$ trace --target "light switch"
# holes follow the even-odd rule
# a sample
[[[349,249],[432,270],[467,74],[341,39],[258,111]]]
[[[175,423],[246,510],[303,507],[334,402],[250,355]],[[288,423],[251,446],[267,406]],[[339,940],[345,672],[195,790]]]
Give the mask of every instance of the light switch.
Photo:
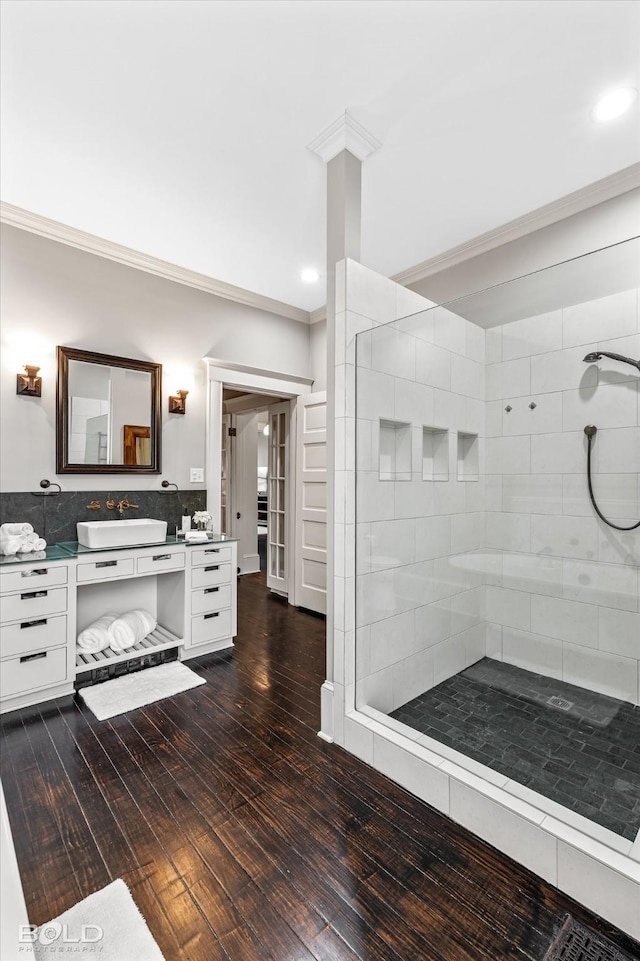
[[[190,483],[200,483],[204,482],[204,468],[190,468]]]

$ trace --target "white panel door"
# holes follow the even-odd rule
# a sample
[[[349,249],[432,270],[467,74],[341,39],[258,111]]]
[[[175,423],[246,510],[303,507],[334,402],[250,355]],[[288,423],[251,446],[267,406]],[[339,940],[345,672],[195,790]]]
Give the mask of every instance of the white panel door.
[[[289,437],[290,403],[286,401],[269,407],[269,455],[268,478],[268,523],[267,546],[267,588],[288,597],[289,576],[289,556],[287,503],[289,483]]]
[[[221,420],[221,472],[220,495],[220,532],[231,534],[231,473],[230,438],[229,433],[231,426],[231,415],[223,414]]]
[[[318,392],[298,397],[297,401],[296,498],[296,543],[295,556],[296,572],[295,605],[326,615],[327,525],[326,418],[327,414],[326,392]]]
[[[251,412],[231,415],[231,420],[236,432],[232,439],[232,465],[233,488],[231,526],[234,536],[238,538],[238,566],[240,574],[257,573],[260,568],[257,540],[257,413]]]

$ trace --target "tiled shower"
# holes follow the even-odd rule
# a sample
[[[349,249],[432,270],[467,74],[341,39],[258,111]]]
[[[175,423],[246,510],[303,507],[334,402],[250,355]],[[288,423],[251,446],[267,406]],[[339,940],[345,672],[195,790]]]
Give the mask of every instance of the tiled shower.
[[[599,509],[619,528],[640,521],[640,372],[632,366],[606,358],[585,364],[585,355],[601,349],[640,359],[640,315],[637,271],[612,267],[614,262],[633,263],[633,245],[626,251],[605,251],[358,334],[356,352],[356,704],[386,716],[390,727],[439,751],[453,751],[510,778],[526,791],[542,794],[614,834],[634,840],[640,820],[640,668],[640,530],[618,531],[599,520],[589,498],[586,469],[588,423],[598,427],[593,450],[593,486]]]

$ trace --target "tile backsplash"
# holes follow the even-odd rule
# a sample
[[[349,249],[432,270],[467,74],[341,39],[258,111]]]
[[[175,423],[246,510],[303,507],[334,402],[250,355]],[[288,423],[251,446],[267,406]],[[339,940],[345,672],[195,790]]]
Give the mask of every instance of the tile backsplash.
[[[125,498],[139,507],[125,512],[125,517],[150,517],[167,521],[169,534],[180,521],[185,507],[191,515],[195,510],[206,510],[206,492],[201,490],[193,491],[174,491],[167,493],[156,491],[93,491],[89,490],[47,494],[43,496],[29,492],[0,493],[0,523],[29,522],[40,536],[44,537],[49,546],[57,542],[76,541],[76,522],[81,521],[98,521],[119,518],[116,510],[106,510],[106,501],[112,499],[118,501]],[[87,505],[96,500],[101,504],[100,510],[88,510]]]

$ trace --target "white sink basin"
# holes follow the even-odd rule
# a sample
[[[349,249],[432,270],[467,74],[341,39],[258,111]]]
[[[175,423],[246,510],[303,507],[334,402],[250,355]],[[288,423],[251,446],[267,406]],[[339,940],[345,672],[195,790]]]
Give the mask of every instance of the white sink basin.
[[[135,519],[82,522],[77,522],[77,537],[79,544],[92,549],[123,547],[158,543],[166,540],[167,522],[153,519],[136,518]]]

